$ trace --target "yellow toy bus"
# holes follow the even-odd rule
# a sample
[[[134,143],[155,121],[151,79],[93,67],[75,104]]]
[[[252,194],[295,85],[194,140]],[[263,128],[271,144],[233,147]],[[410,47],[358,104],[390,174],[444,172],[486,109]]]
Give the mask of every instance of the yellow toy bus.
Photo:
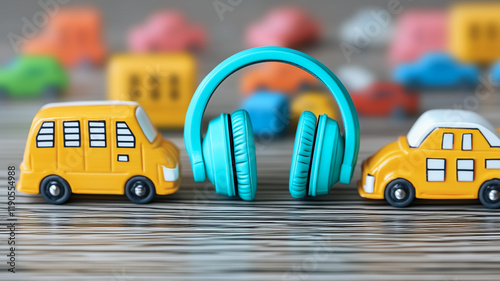
[[[105,102],[75,102],[48,104],[42,107],[33,120],[28,137],[21,169],[20,179],[17,187],[19,191],[34,194],[40,193],[51,204],[64,204],[72,193],[85,194],[124,194],[133,202],[141,204],[150,202],[156,194],[164,195],[176,192],[180,184],[179,169],[179,150],[173,143],[162,138],[152,124],[144,110],[135,102],[103,101]]]
[[[481,64],[492,63],[500,59],[500,4],[496,3],[475,3],[474,2],[457,4],[451,9],[450,18],[450,50],[453,55],[462,62],[471,63],[479,63]]]
[[[154,125],[161,128],[183,128],[186,112],[196,87],[196,64],[193,56],[187,53],[169,53],[167,54],[123,54],[114,56],[111,60],[108,67],[108,98],[112,100],[137,101],[146,111],[150,117]]]

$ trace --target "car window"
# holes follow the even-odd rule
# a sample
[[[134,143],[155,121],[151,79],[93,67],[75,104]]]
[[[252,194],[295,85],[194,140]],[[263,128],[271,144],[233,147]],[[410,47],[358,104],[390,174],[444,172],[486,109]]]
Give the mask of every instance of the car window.
[[[442,149],[450,150],[453,149],[453,145],[454,137],[453,133],[443,133],[442,144]]]
[[[28,76],[42,76],[44,71],[43,70],[39,65],[28,65],[24,70],[24,74]]]
[[[390,91],[384,90],[380,91],[378,91],[374,94],[374,98],[377,99],[388,99],[392,97],[393,95],[394,94]]]
[[[11,59],[3,65],[2,64],[2,68],[12,68],[16,66],[18,64],[19,60],[18,58],[13,58],[15,59]]]
[[[466,150],[472,150],[472,134],[470,133],[464,133],[466,134],[462,134],[462,150],[468,151]]]

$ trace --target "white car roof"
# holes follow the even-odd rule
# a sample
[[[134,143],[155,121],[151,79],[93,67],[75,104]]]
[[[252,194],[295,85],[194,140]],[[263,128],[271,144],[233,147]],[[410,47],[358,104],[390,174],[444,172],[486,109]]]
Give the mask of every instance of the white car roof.
[[[50,103],[43,106],[42,108],[60,107],[65,106],[83,106],[104,105],[136,105],[139,103],[132,101],[119,101],[110,100],[106,101],[78,101],[62,102]]]
[[[407,136],[408,143],[410,147],[419,147],[421,144],[430,133],[437,128],[453,128],[474,129],[478,129],[492,147],[500,147],[500,138],[496,130],[488,121],[478,114],[472,111],[448,109],[438,109],[434,110],[430,110],[421,115],[409,132]]]

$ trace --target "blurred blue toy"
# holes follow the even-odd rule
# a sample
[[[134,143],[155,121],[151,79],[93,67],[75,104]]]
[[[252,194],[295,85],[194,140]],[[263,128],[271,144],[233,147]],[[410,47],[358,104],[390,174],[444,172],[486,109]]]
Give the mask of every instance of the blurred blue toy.
[[[248,112],[252,125],[254,134],[258,137],[266,138],[267,137],[281,135],[287,130],[289,123],[289,109],[290,103],[289,98],[285,95],[280,93],[274,92],[260,91],[250,96],[243,101],[242,108]]]
[[[454,60],[450,55],[443,53],[428,53],[414,63],[408,64],[402,64],[395,69],[393,76],[394,80],[409,88],[465,88],[469,89],[475,87],[479,81],[479,72],[478,68],[472,65],[463,65]]]
[[[491,71],[491,82],[495,84],[500,84],[500,61],[496,63],[495,63],[492,68]]]

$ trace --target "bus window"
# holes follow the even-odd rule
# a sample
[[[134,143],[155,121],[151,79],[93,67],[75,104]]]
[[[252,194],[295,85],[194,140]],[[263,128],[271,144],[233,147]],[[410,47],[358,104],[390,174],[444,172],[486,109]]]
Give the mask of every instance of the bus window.
[[[139,106],[136,111],[136,117],[140,126],[149,142],[152,143],[156,137],[158,133],[143,108]]]
[[[176,74],[172,74],[170,77],[170,96],[171,100],[177,100],[179,96],[179,84],[178,77]]]
[[[127,122],[121,121],[117,121],[116,123],[116,127],[117,147],[120,148],[134,148],[135,146],[135,138],[133,134],[126,123]]]
[[[130,99],[133,100],[137,100],[140,96],[140,90],[139,79],[138,75],[133,74],[133,75],[130,76],[129,83]]]
[[[160,86],[159,83],[159,78],[157,74],[155,73],[149,76],[149,85],[151,98],[156,101],[159,97]]]
[[[89,141],[90,139],[89,146],[92,147],[106,147],[106,138],[105,125],[105,121],[88,121],[89,133]]]
[[[78,121],[63,121],[64,146],[65,147],[79,147],[81,146],[80,141],[80,122]]]
[[[37,135],[36,140],[37,147],[54,147],[54,121],[46,121],[44,122],[43,122]]]

